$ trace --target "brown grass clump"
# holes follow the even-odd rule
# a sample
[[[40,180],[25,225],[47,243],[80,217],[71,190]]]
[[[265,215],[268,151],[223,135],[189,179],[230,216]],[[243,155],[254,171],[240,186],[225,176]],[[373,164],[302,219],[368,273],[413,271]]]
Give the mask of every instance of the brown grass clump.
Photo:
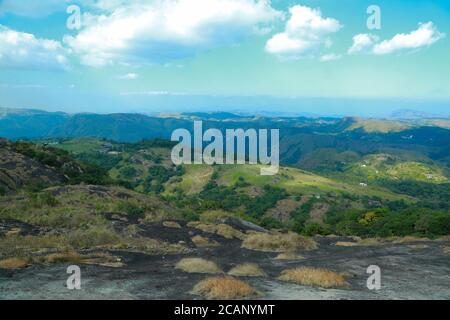
[[[192,242],[198,247],[215,247],[220,245],[215,241],[212,241],[209,239],[208,238],[198,235],[191,238]]]
[[[194,222],[187,225],[190,227],[192,227],[202,231],[206,233],[210,233],[219,235],[227,239],[234,239],[234,238],[242,240],[246,237],[246,235],[240,231],[226,224],[216,224],[202,223]]]
[[[250,263],[246,263],[237,266],[231,269],[228,273],[229,275],[236,276],[259,277],[261,277],[266,275],[264,271],[256,264]]]
[[[0,269],[19,269],[24,268],[28,266],[28,262],[26,259],[18,258],[8,258],[10,259],[5,259],[0,261]]]
[[[366,238],[358,241],[357,244],[363,246],[371,246],[380,245],[384,243],[384,241],[383,239],[375,238]]]
[[[358,244],[359,243],[355,242],[339,241],[335,243],[335,246],[346,247],[351,247],[358,246]]]
[[[247,238],[243,241],[242,246],[244,248],[261,251],[270,252],[290,252],[298,250],[311,250],[317,248],[317,243],[313,240],[297,234],[293,233],[289,233],[283,234],[279,233],[275,234],[258,233],[254,233],[247,236]]]
[[[116,268],[124,266],[120,258],[113,256],[108,253],[95,253],[84,255],[82,255],[75,251],[69,251],[63,252],[50,254],[45,256],[37,257],[32,259],[34,263],[52,264],[65,263],[75,263],[97,265]]]
[[[406,236],[402,237],[395,237],[388,240],[392,240],[393,243],[401,243],[418,242],[426,242],[431,240],[427,238],[416,237],[414,236]]]
[[[213,274],[222,273],[222,270],[218,267],[216,263],[200,258],[184,258],[177,263],[175,267],[176,268],[188,273],[200,273]]]
[[[19,228],[12,228],[12,229],[8,231],[5,235],[7,237],[13,236],[17,236],[20,235],[20,234],[22,230]]]
[[[163,227],[164,226],[168,228],[172,228],[181,229],[181,225],[178,223],[174,221],[164,221],[163,223]]]
[[[213,278],[208,278],[202,281],[195,286],[192,292],[194,294],[201,295],[209,299],[220,300],[224,300],[241,299],[254,297],[259,293],[245,282],[239,280],[232,277],[211,277]]]
[[[374,238],[354,239],[357,241],[355,245],[366,246],[373,246],[387,244],[400,244],[418,242],[426,242],[431,241],[431,240],[427,238],[423,238],[412,236],[406,236],[402,237],[398,237],[380,238]]]
[[[283,271],[278,279],[283,281],[296,283],[301,285],[314,286],[326,288],[340,288],[347,287],[348,285],[345,280],[344,275],[331,271],[324,269],[318,269],[303,267],[300,268],[290,269]]]
[[[218,224],[217,227],[216,233],[221,236],[227,239],[231,239],[235,238],[237,239],[244,240],[246,236],[245,234],[241,232],[226,224]]]
[[[300,260],[304,259],[304,257],[295,253],[291,252],[284,252],[286,253],[281,253],[274,258],[274,260],[292,260],[290,261]]]
[[[78,263],[82,261],[82,256],[78,253],[74,251],[66,251],[68,252],[55,253],[45,256],[37,258],[36,257],[36,262],[52,264],[63,263]]]
[[[448,246],[444,246],[443,249],[443,253],[446,254],[450,254],[450,247]]]

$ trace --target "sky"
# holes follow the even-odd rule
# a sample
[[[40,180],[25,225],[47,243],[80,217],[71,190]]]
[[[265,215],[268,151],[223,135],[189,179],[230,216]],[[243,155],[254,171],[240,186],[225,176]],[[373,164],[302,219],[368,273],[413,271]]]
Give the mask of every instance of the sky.
[[[118,112],[237,111],[260,112],[291,112],[336,115],[356,115],[367,116],[386,115],[397,109],[414,109],[431,113],[450,115],[450,0],[302,0],[137,0],[133,1],[117,0],[0,0],[0,107],[45,109],[51,111],[112,113]]]

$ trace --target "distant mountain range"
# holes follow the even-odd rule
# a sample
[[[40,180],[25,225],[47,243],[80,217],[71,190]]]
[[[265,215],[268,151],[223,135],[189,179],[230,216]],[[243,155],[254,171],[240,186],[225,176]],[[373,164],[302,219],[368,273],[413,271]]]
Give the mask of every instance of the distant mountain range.
[[[284,164],[310,168],[322,166],[325,160],[336,165],[349,155],[342,152],[351,151],[361,155],[382,151],[388,149],[420,154],[428,158],[450,165],[450,119],[398,120],[364,119],[358,118],[344,118],[268,117],[253,117],[224,112],[216,113],[197,113],[179,114],[175,117],[159,117],[140,114],[68,114],[59,112],[55,113],[35,110],[0,109],[0,136],[11,140],[26,139],[47,139],[88,137],[112,140],[119,142],[134,142],[155,138],[170,139],[173,130],[181,128],[192,130],[194,119],[202,119],[204,129],[215,128],[222,130],[241,128],[268,129],[275,128],[280,129],[280,157]]]
[[[411,120],[430,119],[437,119],[441,118],[448,119],[450,118],[449,116],[433,114],[421,111],[414,110],[408,109],[403,109],[399,110],[393,111],[390,118],[395,119]]]

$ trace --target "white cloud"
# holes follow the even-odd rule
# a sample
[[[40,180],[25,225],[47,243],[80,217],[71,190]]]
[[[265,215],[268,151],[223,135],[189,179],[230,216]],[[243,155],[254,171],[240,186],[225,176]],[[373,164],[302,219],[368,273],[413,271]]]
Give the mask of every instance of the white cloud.
[[[351,54],[359,52],[366,52],[372,50],[374,46],[375,42],[377,42],[379,38],[375,36],[370,34],[358,34],[353,37],[353,44],[351,48],[349,49],[348,53]]]
[[[332,53],[330,54],[325,54],[320,57],[320,61],[325,62],[333,61],[338,60],[342,58],[342,56],[337,54]]]
[[[266,51],[276,55],[284,59],[295,59],[316,57],[320,55],[324,48],[328,48],[332,44],[329,35],[340,30],[342,26],[338,20],[331,18],[323,18],[320,10],[298,5],[296,5],[290,8],[290,12],[291,16],[286,25],[284,32],[276,34],[266,43]]]
[[[138,74],[134,73],[130,73],[123,75],[119,76],[119,79],[124,80],[134,80],[138,78],[139,76]]]
[[[52,40],[36,38],[33,34],[19,32],[0,25],[0,67],[17,68],[44,69],[64,69],[68,67],[68,61],[66,57],[66,51],[59,42]]]
[[[165,0],[126,2],[117,0],[110,3],[101,1],[97,3],[102,9],[111,11],[99,16],[90,16],[87,26],[78,35],[65,37],[65,43],[81,56],[81,60],[84,64],[99,67],[118,63],[163,62],[194,55],[198,52],[206,51],[221,46],[239,42],[249,35],[258,33],[282,14],[271,7],[270,2],[265,0]]]
[[[384,55],[398,52],[415,50],[430,46],[441,39],[445,37],[445,34],[439,32],[432,22],[420,23],[417,30],[415,30],[407,34],[397,34],[391,39],[379,42],[378,38],[369,34],[362,34],[356,35],[353,39],[353,45],[349,50],[349,54],[360,53],[358,52],[379,55]]]

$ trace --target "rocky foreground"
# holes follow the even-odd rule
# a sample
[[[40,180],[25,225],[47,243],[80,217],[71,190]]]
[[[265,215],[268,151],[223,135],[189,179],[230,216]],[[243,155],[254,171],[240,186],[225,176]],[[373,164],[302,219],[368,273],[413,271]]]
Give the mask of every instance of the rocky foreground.
[[[222,277],[236,266],[250,263],[258,267],[260,274],[237,275],[233,277],[247,283],[258,293],[250,298],[259,299],[450,299],[450,241],[443,240],[427,241],[416,239],[404,239],[400,241],[362,241],[358,239],[329,237],[315,237],[315,246],[305,245],[304,250],[283,244],[284,248],[253,247],[243,242],[243,235],[258,233],[263,235],[265,231],[239,221],[228,221],[225,229],[212,225],[168,221],[139,225],[141,234],[168,243],[185,246],[184,252],[160,255],[153,255],[117,248],[105,250],[104,254],[115,258],[114,262],[103,263],[99,260],[88,259],[79,261],[82,279],[81,290],[70,290],[66,289],[67,267],[76,263],[64,260],[33,264],[20,268],[0,268],[0,299],[202,299],[207,298],[192,290],[197,284],[208,277],[217,276]],[[346,285],[338,288],[304,285],[284,281],[278,278],[284,270],[300,267],[327,269],[345,277]],[[191,270],[180,268],[179,260],[197,257],[213,263],[216,270]],[[372,291],[367,288],[366,281],[369,276],[366,272],[370,264],[381,267],[381,289]],[[116,227],[120,228],[121,221],[117,221]],[[289,253],[284,252],[289,248]]]

